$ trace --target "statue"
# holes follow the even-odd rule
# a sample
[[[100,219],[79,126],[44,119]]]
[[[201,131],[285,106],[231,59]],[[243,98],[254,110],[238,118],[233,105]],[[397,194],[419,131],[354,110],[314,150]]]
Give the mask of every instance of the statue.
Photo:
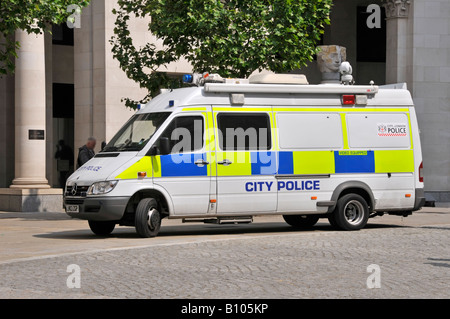
[[[341,79],[340,77],[339,68],[342,62],[346,61],[346,48],[341,46],[335,45],[324,45],[319,47],[321,50],[317,54],[317,60],[319,69],[322,74],[322,83],[340,83]]]

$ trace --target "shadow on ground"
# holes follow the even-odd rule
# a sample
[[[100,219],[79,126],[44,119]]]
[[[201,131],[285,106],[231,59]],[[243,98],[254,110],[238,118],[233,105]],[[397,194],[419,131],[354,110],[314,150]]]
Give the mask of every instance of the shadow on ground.
[[[283,222],[270,222],[266,223],[257,223],[241,225],[229,225],[193,224],[174,225],[162,226],[158,237],[197,236],[220,235],[253,234],[275,233],[279,234],[288,233],[311,233],[320,232],[339,231],[332,227],[327,223],[319,223],[311,229],[299,230],[292,227]],[[33,235],[34,237],[41,238],[66,239],[72,239],[76,240],[85,239],[124,238],[140,238],[136,233],[133,227],[117,227],[110,236],[105,237],[94,235],[89,229],[86,222],[86,229],[46,233]],[[383,224],[368,224],[365,229],[391,228],[406,227],[408,226],[403,226]]]
[[[73,219],[71,217],[62,212],[1,212],[0,216],[0,220],[5,219],[22,219],[31,221],[36,220],[36,221],[41,220],[52,221],[69,220]]]

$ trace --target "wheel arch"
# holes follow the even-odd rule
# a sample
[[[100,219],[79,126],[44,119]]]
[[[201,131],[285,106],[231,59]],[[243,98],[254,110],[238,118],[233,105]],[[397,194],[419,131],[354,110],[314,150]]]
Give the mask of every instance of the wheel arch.
[[[131,212],[135,212],[136,208],[140,201],[144,198],[155,198],[160,206],[159,211],[164,215],[169,216],[173,214],[173,205],[170,196],[166,193],[164,189],[154,188],[143,188],[136,191],[130,198],[127,205],[126,212],[124,213]]]
[[[332,213],[336,206],[338,199],[344,195],[352,193],[357,194],[363,197],[369,207],[369,211],[372,212],[374,211],[375,199],[372,191],[369,186],[365,183],[360,181],[349,181],[341,184],[337,186],[332,195],[331,199],[335,204],[328,209],[328,213]]]

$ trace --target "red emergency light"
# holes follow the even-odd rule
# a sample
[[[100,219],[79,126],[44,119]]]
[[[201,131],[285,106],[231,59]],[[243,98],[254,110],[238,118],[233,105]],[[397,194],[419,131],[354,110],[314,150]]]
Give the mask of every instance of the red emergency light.
[[[355,99],[356,101],[355,95],[343,95],[342,98],[342,104],[345,105],[355,105]]]

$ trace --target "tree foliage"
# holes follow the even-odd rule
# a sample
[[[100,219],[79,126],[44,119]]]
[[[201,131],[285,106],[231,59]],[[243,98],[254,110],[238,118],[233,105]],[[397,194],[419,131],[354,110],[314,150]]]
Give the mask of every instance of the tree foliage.
[[[77,4],[80,8],[88,5],[89,0],[0,0],[0,75],[14,72],[14,60],[17,56],[16,50],[21,46],[14,38],[14,32],[18,29],[22,29],[29,33],[39,34],[48,30],[51,24],[59,24],[65,21],[74,12],[67,12],[68,5]]]
[[[170,79],[166,74],[155,72],[160,68],[183,57],[190,62],[195,72],[209,72],[218,73],[224,77],[247,77],[255,70],[267,69],[276,72],[285,72],[305,66],[317,52],[316,45],[323,33],[324,27],[329,21],[332,0],[119,0],[119,9],[114,11],[117,17],[114,35],[111,41],[114,55],[127,75],[149,91],[149,96],[154,96],[161,85]],[[148,30],[163,41],[164,49],[157,49],[154,44],[148,43],[139,49],[134,46],[127,23],[133,15],[137,17],[151,17]],[[135,102],[127,99],[126,106],[133,106]],[[171,85],[180,85],[172,80]]]

